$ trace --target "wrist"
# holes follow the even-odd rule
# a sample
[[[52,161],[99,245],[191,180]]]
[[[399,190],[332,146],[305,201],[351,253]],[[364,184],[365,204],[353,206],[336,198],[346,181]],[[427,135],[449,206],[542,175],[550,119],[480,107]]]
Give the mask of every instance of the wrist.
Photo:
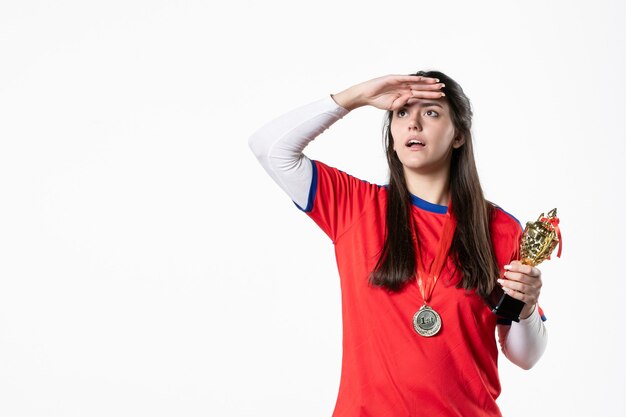
[[[535,312],[536,308],[536,304],[530,305],[526,304],[521,311],[519,316],[520,320],[524,320],[527,319]]]
[[[363,106],[363,104],[359,102],[358,97],[350,90],[352,89],[348,89],[336,94],[331,94],[331,96],[336,103],[340,106],[349,111],[353,110],[359,107]]]

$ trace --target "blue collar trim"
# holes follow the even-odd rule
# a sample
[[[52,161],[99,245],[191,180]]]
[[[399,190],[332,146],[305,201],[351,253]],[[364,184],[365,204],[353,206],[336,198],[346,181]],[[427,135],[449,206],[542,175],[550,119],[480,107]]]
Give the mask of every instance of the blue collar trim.
[[[446,214],[448,206],[442,205],[434,204],[422,199],[415,195],[410,194],[412,204],[416,206],[421,209],[431,212],[441,214]]]

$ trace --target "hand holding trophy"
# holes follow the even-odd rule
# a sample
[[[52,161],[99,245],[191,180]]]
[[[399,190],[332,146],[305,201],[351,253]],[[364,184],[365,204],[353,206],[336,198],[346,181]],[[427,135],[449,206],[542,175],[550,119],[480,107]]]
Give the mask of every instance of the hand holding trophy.
[[[536,222],[527,222],[520,244],[520,250],[521,264],[526,265],[535,266],[548,259],[558,244],[559,250],[557,256],[561,257],[562,242],[556,208],[548,213],[547,217],[542,213]],[[500,317],[518,322],[520,318],[520,313],[526,304],[523,301],[516,299],[505,293],[501,286],[496,286],[490,296],[489,301],[493,312]]]

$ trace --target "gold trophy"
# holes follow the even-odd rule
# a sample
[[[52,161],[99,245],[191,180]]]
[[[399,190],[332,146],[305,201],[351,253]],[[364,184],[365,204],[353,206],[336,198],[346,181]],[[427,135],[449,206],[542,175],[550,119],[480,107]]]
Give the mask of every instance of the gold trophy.
[[[561,256],[562,242],[556,208],[548,213],[547,217],[542,213],[536,222],[527,222],[520,244],[520,251],[521,263],[527,265],[535,266],[548,259],[558,244],[559,246],[557,257]],[[508,319],[519,322],[519,315],[525,304],[521,301],[514,298],[506,294],[498,284],[497,284],[489,298],[493,312],[501,318]]]

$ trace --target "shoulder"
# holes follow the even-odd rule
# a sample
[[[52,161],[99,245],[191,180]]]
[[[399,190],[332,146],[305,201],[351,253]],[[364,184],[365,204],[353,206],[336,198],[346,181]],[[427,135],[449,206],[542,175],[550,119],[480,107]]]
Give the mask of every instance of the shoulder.
[[[494,251],[500,265],[504,265],[515,259],[519,259],[519,243],[523,232],[522,225],[516,217],[496,204],[491,203],[490,232]]]
[[[361,179],[319,161],[313,161],[313,178],[310,196],[311,208],[316,207],[326,207],[349,208],[351,212],[360,210],[366,206],[371,204],[378,205],[383,201],[385,201],[386,191],[384,187]]]
[[[517,235],[523,231],[523,227],[520,221],[512,214],[496,204],[492,202],[488,202],[491,206],[491,228],[496,231],[502,232],[504,233]]]
[[[370,218],[374,219],[383,218],[379,214],[384,203],[385,188],[360,179],[319,161],[313,160],[313,176],[306,213],[315,220],[331,239],[335,242],[357,222],[363,222],[365,213],[371,213]]]
[[[385,186],[372,183],[345,172],[339,169],[326,164],[317,160],[312,160],[314,175],[314,180],[318,180],[322,177],[326,177],[326,180],[337,183],[343,183],[352,187],[358,187],[369,188],[378,191],[386,192]]]

